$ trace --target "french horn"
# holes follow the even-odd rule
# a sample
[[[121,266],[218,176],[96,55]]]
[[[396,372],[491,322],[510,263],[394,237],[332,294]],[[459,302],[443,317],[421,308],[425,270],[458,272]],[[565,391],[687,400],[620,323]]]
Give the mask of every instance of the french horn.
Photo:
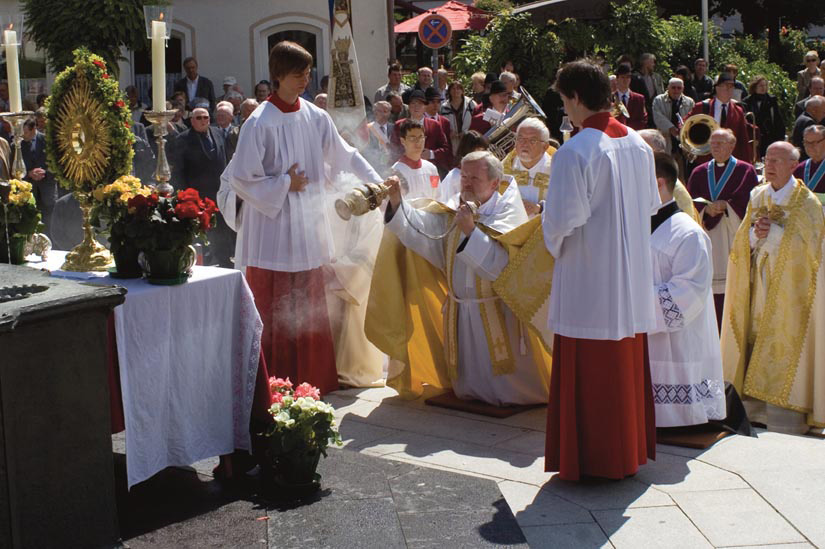
[[[489,129],[484,136],[490,142],[489,149],[499,160],[503,160],[515,146],[516,129],[523,120],[532,116],[536,116],[546,119],[546,115],[541,108],[524,88],[520,86],[519,90],[521,97],[511,108],[499,124]]]
[[[706,155],[710,153],[710,138],[713,132],[720,128],[719,123],[711,116],[704,114],[697,114],[687,118],[681,130],[679,135],[681,146],[689,162],[692,162],[696,157]]]

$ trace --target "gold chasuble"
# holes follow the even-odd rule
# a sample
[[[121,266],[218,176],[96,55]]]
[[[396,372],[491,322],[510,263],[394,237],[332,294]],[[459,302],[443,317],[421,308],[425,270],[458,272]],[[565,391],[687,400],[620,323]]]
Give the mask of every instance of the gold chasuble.
[[[530,185],[529,171],[524,169],[516,169],[514,165],[516,157],[516,150],[514,147],[507,155],[502,162],[505,175],[511,175],[520,187],[525,187]],[[538,189],[538,202],[545,199],[547,190],[549,183],[549,173],[539,172],[533,178],[532,185]],[[551,157],[556,153],[556,147],[548,146],[546,152],[547,157]],[[508,181],[502,181],[498,192],[503,193],[509,183]]]
[[[739,393],[782,408],[806,414],[809,426],[825,427],[825,278],[822,267],[825,224],[821,202],[801,181],[797,180],[785,206],[772,203],[767,184],[754,189],[744,219],[735,236],[728,263],[725,305],[721,341],[725,379],[733,383]],[[752,250],[750,244],[750,230],[753,223],[762,216],[768,216],[784,229],[779,239],[772,243],[771,234]]]
[[[447,267],[443,272],[403,245],[395,234],[385,229],[375,265],[365,323],[367,339],[391,358],[387,384],[405,398],[416,398],[422,394],[422,383],[443,389],[450,388],[458,372],[457,302],[451,298],[452,274],[457,249],[462,233],[456,228],[443,240]],[[509,264],[493,284],[476,276],[476,290],[494,375],[504,375],[514,371],[514,355],[521,349],[512,349],[504,321],[503,307],[508,306],[522,324],[536,365],[550,372],[552,336],[546,329],[553,261],[543,244],[540,217],[504,232],[481,225],[476,226],[507,249]],[[430,199],[419,199],[406,203],[420,210],[449,216],[448,226],[452,224],[455,211]],[[505,218],[500,226],[509,228]]]

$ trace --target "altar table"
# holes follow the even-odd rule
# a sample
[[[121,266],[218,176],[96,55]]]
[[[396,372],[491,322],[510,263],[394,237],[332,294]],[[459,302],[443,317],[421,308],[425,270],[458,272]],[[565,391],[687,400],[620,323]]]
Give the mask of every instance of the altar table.
[[[52,251],[46,262],[30,261],[27,266],[49,270],[52,275],[95,284],[123,286],[128,290],[125,303],[114,310],[114,324],[126,436],[127,475],[129,488],[169,466],[185,466],[206,458],[230,454],[236,449],[250,450],[249,424],[259,364],[262,323],[249,288],[240,270],[195,266],[188,282],[174,286],[155,286],[142,279],[113,279],[105,273],[70,273],[59,270],[66,252]]]

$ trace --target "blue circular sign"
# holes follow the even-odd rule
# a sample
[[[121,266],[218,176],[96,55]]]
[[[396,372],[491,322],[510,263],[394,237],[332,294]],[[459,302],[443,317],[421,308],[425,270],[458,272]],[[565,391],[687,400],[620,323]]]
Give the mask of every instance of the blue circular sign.
[[[419,26],[418,36],[422,43],[427,47],[434,49],[440,48],[448,44],[451,38],[452,30],[451,25],[447,18],[438,14],[430,14],[422,20]]]

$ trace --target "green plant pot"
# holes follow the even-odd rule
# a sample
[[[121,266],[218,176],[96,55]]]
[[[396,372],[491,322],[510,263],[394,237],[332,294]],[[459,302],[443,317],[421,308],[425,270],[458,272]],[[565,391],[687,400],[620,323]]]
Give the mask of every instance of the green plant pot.
[[[113,256],[115,264],[115,271],[111,274],[120,278],[139,278],[144,274],[138,260],[140,250],[130,242],[128,242],[117,247],[117,251],[113,251]]]
[[[4,233],[0,233],[0,263],[9,263],[17,265],[23,264],[25,260],[24,250],[27,238],[26,236],[10,236],[8,244]]]
[[[153,284],[168,285],[180,284],[186,282],[191,268],[194,262],[194,251],[190,246],[169,250],[160,250],[144,251],[145,267],[148,281]]]

